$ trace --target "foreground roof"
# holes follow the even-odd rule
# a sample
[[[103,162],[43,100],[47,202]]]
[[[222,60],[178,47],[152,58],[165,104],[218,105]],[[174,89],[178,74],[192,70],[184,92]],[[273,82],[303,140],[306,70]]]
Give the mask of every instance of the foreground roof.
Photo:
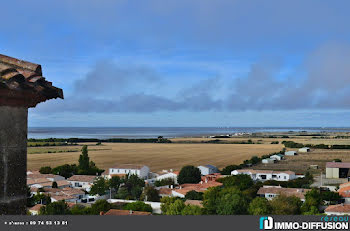
[[[126,210],[110,209],[110,210],[103,214],[101,215],[151,215],[151,213],[150,212],[136,211]]]
[[[35,107],[39,103],[50,99],[59,98],[63,98],[63,93],[62,89],[52,86],[52,83],[48,81],[43,77],[41,65],[17,59],[0,54],[0,105],[5,106],[16,106]]]
[[[325,212],[333,212],[346,213],[350,213],[350,204],[338,204],[336,205],[332,205],[328,206],[325,210]]]
[[[88,182],[93,183],[94,181],[98,176],[92,175],[74,175],[72,176],[66,180],[69,181],[73,181],[84,182]]]

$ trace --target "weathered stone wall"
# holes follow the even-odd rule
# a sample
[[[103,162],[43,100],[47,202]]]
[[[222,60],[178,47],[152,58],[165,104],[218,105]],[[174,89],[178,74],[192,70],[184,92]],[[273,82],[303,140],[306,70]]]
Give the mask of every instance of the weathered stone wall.
[[[23,107],[16,107],[0,106],[0,214],[26,214],[26,194],[27,192],[26,187],[27,143],[27,119],[28,109]]]

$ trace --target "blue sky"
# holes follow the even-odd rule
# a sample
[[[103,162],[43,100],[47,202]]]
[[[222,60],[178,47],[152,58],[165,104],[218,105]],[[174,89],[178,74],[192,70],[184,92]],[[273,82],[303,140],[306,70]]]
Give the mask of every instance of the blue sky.
[[[2,4],[2,23],[0,33],[0,53],[41,64],[45,77],[64,90],[65,100],[52,100],[41,104],[29,111],[29,126],[350,126],[350,54],[349,1],[282,1],[206,0],[178,1],[154,0],[147,1],[105,0],[46,1],[42,0],[22,1],[13,0]]]

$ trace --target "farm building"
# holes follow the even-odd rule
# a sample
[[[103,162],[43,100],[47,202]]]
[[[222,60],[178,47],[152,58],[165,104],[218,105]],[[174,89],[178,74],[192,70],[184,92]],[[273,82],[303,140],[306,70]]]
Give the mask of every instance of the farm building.
[[[199,170],[200,168],[201,174],[202,175],[207,175],[215,173],[219,173],[219,172],[218,168],[212,165],[206,165],[202,166],[198,166]]]
[[[285,151],[285,156],[292,156],[297,155],[297,152],[295,151],[287,151],[286,153]]]
[[[278,161],[283,159],[285,157],[281,154],[276,154],[278,155],[274,155],[270,156],[270,159],[278,160]]]
[[[298,151],[302,153],[305,153],[310,152],[310,148],[308,147],[302,147],[304,148],[300,148]]]
[[[326,178],[346,178],[350,176],[349,171],[350,167],[350,163],[336,162],[327,162],[326,165]]]

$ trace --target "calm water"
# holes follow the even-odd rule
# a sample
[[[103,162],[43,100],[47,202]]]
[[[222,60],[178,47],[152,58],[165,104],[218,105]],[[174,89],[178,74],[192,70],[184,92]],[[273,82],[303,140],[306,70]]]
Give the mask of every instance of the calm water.
[[[246,127],[39,127],[30,127],[29,130],[28,138],[48,138],[52,137],[57,138],[70,138],[74,137],[79,138],[97,138],[101,139],[114,138],[152,138],[160,136],[163,136],[167,138],[182,137],[197,137],[209,135],[227,134],[231,133],[242,132],[250,133],[257,132],[280,132],[297,131],[320,132],[350,132],[350,128],[339,128],[295,127],[256,127],[252,128]]]

